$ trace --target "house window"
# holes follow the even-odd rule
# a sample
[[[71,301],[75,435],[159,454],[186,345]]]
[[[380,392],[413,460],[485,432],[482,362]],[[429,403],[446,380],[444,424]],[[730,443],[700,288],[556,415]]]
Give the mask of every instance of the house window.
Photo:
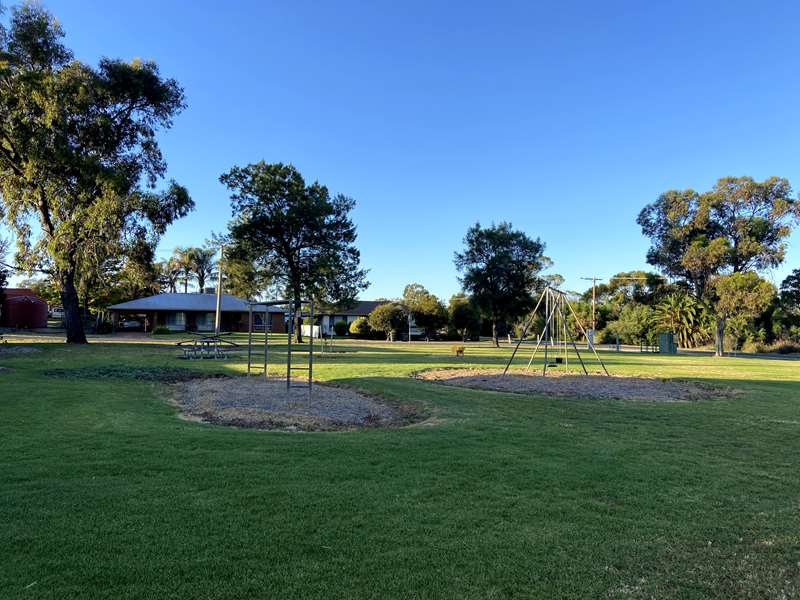
[[[215,317],[215,313],[197,313],[196,323],[197,329],[203,331],[209,331],[214,329]]]
[[[168,328],[176,330],[185,329],[185,313],[181,312],[168,312],[165,316],[165,323]]]

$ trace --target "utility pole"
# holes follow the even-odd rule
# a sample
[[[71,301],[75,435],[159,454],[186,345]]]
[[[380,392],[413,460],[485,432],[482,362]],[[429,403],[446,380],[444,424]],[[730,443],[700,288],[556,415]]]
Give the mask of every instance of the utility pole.
[[[596,316],[595,312],[596,300],[596,282],[600,279],[596,275],[591,277],[581,277],[582,280],[587,280],[592,281],[592,302],[591,306],[592,312],[592,330],[596,332]]]
[[[215,328],[215,336],[219,336],[221,328],[221,310],[222,288],[222,279],[223,275],[222,266],[224,250],[224,244],[220,244],[220,259],[218,262],[218,278],[216,294]],[[264,327],[267,326],[265,321]]]

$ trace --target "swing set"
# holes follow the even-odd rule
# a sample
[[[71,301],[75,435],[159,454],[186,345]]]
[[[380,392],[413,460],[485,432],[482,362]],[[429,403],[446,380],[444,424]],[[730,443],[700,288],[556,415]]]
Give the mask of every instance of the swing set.
[[[544,324],[537,338],[535,347],[524,371],[530,371],[539,349],[543,348],[544,362],[541,375],[546,376],[548,369],[563,365],[566,372],[569,366],[569,352],[571,348],[578,360],[584,374],[588,376],[588,371],[571,331],[567,316],[571,314],[580,331],[589,339],[578,316],[569,301],[565,292],[547,286],[542,292],[533,310],[525,322],[519,338],[510,358],[504,368],[503,375],[507,373],[529,331],[534,325],[538,315],[543,318]],[[587,345],[601,366],[606,376],[610,374],[591,343]]]

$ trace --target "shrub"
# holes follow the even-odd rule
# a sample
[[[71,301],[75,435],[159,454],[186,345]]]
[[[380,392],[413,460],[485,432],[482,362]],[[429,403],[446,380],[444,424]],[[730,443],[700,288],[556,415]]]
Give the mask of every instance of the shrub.
[[[107,321],[102,321],[97,325],[96,330],[96,334],[107,334],[112,333],[113,327],[111,323]]]
[[[348,325],[346,321],[340,320],[333,324],[334,333],[338,336],[345,336],[348,331]]]
[[[351,336],[362,338],[367,338],[371,336],[372,332],[366,317],[361,316],[354,320],[349,326],[349,332]]]
[[[770,351],[769,346],[765,343],[754,340],[748,340],[741,346],[741,351],[747,353],[766,353]]]
[[[158,326],[153,329],[152,334],[155,335],[163,335],[168,334],[171,332],[170,331],[167,327],[163,326]]]
[[[771,351],[781,354],[800,353],[800,343],[793,342],[789,341],[782,341],[775,343]]]
[[[395,333],[406,325],[407,321],[406,313],[402,306],[395,302],[387,302],[376,307],[370,314],[368,318],[369,326],[374,330],[385,333],[387,341],[394,341]]]

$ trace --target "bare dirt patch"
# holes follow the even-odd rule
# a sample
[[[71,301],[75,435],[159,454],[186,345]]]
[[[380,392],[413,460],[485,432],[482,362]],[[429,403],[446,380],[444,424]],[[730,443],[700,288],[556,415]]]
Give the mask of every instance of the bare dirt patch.
[[[383,427],[407,425],[422,420],[424,415],[420,407],[412,403],[400,403],[366,395],[344,387],[314,383],[310,396],[307,389],[286,389],[285,380],[266,381],[261,378],[234,377],[223,380],[211,379],[188,381],[172,386],[174,403],[178,406],[185,418],[211,423],[240,427],[292,431],[334,431],[368,427]]]
[[[578,375],[550,373],[544,378],[538,371],[534,373],[514,372],[503,376],[502,371],[490,369],[435,369],[417,373],[418,378],[460,387],[526,394],[548,394],[599,399],[617,399],[633,401],[670,402],[689,402],[730,397],[736,392],[729,389],[693,382],[654,378],[629,377],[594,375]]]

